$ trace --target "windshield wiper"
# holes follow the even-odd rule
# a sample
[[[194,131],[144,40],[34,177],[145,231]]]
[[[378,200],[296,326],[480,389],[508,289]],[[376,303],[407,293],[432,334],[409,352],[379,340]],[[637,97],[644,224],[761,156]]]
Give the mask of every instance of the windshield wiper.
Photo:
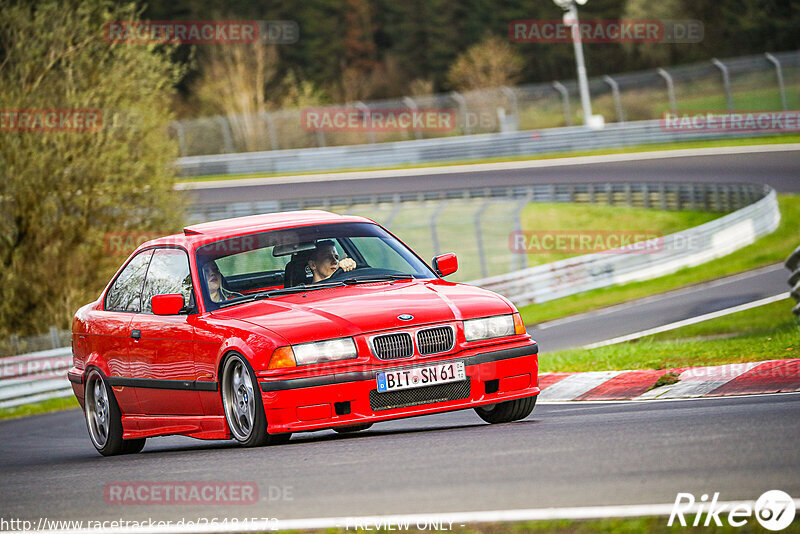
[[[380,275],[360,277],[353,277],[342,280],[341,282],[347,285],[351,285],[365,283],[369,283],[387,281],[412,279],[414,276],[410,274],[388,274],[386,275]]]
[[[266,299],[275,296],[298,293],[341,286],[345,285],[344,283],[337,281],[336,282],[309,284],[304,284],[296,286],[257,293],[253,295],[254,300]]]

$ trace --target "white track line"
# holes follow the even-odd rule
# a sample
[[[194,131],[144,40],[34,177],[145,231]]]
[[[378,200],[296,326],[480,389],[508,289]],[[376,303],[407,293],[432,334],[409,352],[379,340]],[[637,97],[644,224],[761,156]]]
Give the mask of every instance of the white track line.
[[[101,530],[119,534],[194,533],[216,532],[220,533],[265,531],[300,530],[339,528],[356,531],[375,530],[380,526],[385,528],[391,526],[393,530],[402,531],[421,526],[427,530],[451,530],[452,526],[460,526],[472,523],[485,523],[552,520],[579,520],[657,516],[670,516],[675,503],[660,504],[622,505],[530,509],[443,513],[338,517],[283,520],[232,524],[172,525],[148,527],[126,527]],[[102,532],[98,529],[86,528],[72,529],[22,531],[55,534],[84,534]],[[699,503],[682,509],[688,524],[698,512],[705,512],[708,503]],[[717,508],[727,506],[727,511],[739,506],[755,507],[755,501],[717,501]],[[794,499],[795,505],[800,507],[800,499]],[[755,523],[755,518],[751,517],[747,520]],[[0,534],[10,533],[19,531],[4,531]]]
[[[800,151],[800,142],[789,144],[757,145],[726,147],[717,147],[656,151],[546,159],[536,159],[493,163],[469,164],[418,168],[339,172],[299,175],[249,178],[191,182],[182,182],[175,185],[175,189],[210,189],[329,181],[338,180],[351,180],[452,174],[555,167],[581,165],[686,157],[726,155],[794,151]]]
[[[672,323],[603,341],[586,345],[581,348],[586,349],[591,349],[615,344],[628,341],[694,324],[735,313],[776,302],[790,297],[789,291],[780,294],[732,307]]]

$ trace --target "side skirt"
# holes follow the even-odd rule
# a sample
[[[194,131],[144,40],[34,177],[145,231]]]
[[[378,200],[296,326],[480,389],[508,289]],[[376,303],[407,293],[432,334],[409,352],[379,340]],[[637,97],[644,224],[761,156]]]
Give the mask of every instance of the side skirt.
[[[132,439],[152,437],[167,435],[181,435],[201,439],[227,439],[231,437],[227,429],[224,416],[164,416],[122,415],[123,439]]]

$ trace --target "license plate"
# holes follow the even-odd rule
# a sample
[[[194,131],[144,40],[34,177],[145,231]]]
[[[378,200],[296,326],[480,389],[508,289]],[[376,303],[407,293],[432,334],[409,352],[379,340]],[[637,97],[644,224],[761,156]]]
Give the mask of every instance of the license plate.
[[[377,373],[377,388],[379,392],[384,392],[407,389],[463,380],[466,379],[464,362],[459,361],[420,367],[400,369]]]

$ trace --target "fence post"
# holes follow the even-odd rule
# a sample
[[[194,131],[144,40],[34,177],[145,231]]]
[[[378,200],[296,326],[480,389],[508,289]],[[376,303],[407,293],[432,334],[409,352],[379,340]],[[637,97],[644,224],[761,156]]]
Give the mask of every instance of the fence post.
[[[776,71],[779,89],[781,97],[782,108],[784,111],[788,111],[788,107],[781,64],[779,60],[773,55],[767,52],[765,55],[768,61],[774,64]]]
[[[519,201],[516,207],[514,217],[515,230],[520,233],[523,231],[522,224],[522,212],[530,201],[531,197],[531,191],[529,191],[523,199]],[[524,269],[528,267],[527,252],[525,251],[520,252],[512,250],[512,259],[515,252],[519,254],[519,269]],[[514,269],[513,260],[510,268]]]
[[[618,83],[611,77],[607,75],[603,75],[603,79],[611,88],[612,92],[612,96],[615,106],[617,118],[617,123],[625,123],[624,118],[619,89]]]
[[[504,86],[500,89],[503,93],[509,100],[511,104],[511,113],[513,117],[514,129],[515,131],[519,130],[519,110],[518,99],[516,94],[513,89],[507,86]],[[502,131],[502,125],[500,125],[501,129]]]
[[[417,111],[418,107],[416,103],[411,97],[405,96],[402,100],[405,105],[412,111],[412,113]],[[414,130],[414,135],[416,139],[421,139],[423,138],[421,130],[415,127]]]
[[[267,131],[270,139],[270,143],[272,150],[279,150],[280,146],[279,141],[273,120],[270,113],[263,111],[259,113],[264,120],[267,126]]]
[[[55,326],[50,326],[49,331],[52,347],[54,349],[59,348],[61,344],[60,341],[58,328]]]
[[[438,219],[442,212],[446,206],[448,200],[442,200],[439,205],[434,211],[431,217],[430,221],[430,225],[432,241],[434,252],[434,256],[439,256],[441,253],[440,245],[438,237],[437,226]]]
[[[175,129],[179,145],[179,152],[181,156],[186,156],[188,155],[186,146],[185,135],[181,121],[175,121],[171,124]]]
[[[673,80],[670,74],[663,68],[658,68],[657,73],[666,81],[670,109],[673,114],[677,115],[677,102],[675,94],[674,85]]]
[[[221,116],[217,116],[216,119],[220,126],[222,134],[223,140],[224,149],[225,153],[233,153],[234,151],[232,133],[230,129],[230,125],[226,118]]]
[[[568,92],[566,88],[562,83],[558,81],[554,81],[552,84],[553,88],[560,93],[562,100],[562,104],[566,122],[566,126],[572,126],[572,122],[570,105]]]
[[[483,279],[488,277],[488,267],[485,252],[482,241],[481,219],[483,215],[488,208],[490,202],[490,198],[486,198],[474,217],[474,223],[479,260]]]
[[[734,110],[733,104],[731,90],[729,74],[728,68],[720,61],[716,58],[712,58],[712,63],[718,68],[719,68],[722,74],[724,90],[725,90],[728,110],[732,114]]]
[[[465,135],[469,135],[471,132],[469,125],[467,114],[467,110],[466,101],[462,95],[456,91],[452,91],[450,95],[456,102],[459,108],[460,113],[462,117],[463,122],[462,127],[462,133]]]
[[[354,105],[354,107],[362,111],[365,115],[370,116],[370,110],[368,106],[361,101],[357,101]],[[374,130],[370,128],[367,132],[367,138],[369,144],[375,144],[376,138]]]

